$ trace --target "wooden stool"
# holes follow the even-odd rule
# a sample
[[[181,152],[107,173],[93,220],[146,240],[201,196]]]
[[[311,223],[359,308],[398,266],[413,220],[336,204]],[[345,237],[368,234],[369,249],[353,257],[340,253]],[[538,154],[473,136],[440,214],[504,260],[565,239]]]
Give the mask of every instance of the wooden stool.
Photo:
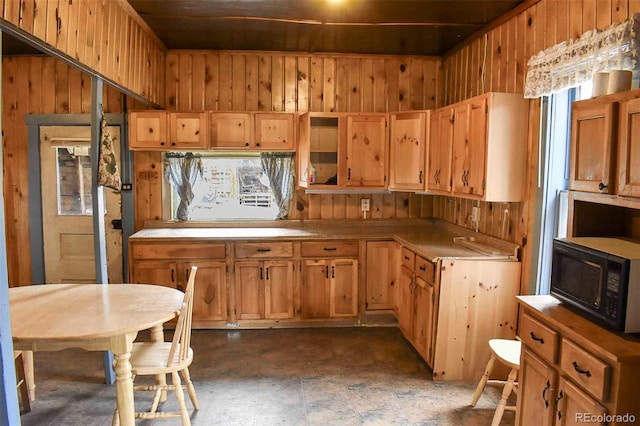
[[[20,406],[20,413],[22,414],[30,412],[31,410],[30,404],[31,400],[29,393],[29,389],[28,382],[26,378],[24,364],[23,356],[23,352],[19,351],[14,351],[15,368],[16,376],[18,393]]]
[[[479,399],[487,383],[492,384],[502,384],[504,385],[501,399],[495,411],[491,426],[498,426],[505,410],[515,411],[516,406],[507,406],[506,404],[511,392],[517,393],[517,377],[520,364],[521,342],[517,340],[497,339],[490,339],[489,346],[491,350],[491,357],[486,366],[485,371],[477,387],[470,405],[474,407]],[[507,381],[499,380],[488,380],[496,360],[511,368]]]

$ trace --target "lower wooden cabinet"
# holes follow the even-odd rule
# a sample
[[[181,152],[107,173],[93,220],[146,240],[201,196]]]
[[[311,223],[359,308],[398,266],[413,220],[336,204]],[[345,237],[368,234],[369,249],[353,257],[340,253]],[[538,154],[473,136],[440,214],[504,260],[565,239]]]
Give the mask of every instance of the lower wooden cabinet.
[[[303,259],[301,263],[300,300],[300,318],[328,318],[356,316],[358,312],[357,303],[358,261],[354,259]]]
[[[393,309],[394,291],[396,287],[396,275],[397,253],[394,241],[368,241],[366,244],[366,296],[365,307],[367,311]]]
[[[403,264],[400,268],[398,283],[398,292],[397,313],[398,325],[403,334],[409,338],[412,341],[413,310],[414,302],[413,296],[414,280],[414,272]]]
[[[432,345],[434,334],[435,306],[435,291],[434,284],[426,281],[416,276],[414,288],[414,306],[413,317],[414,321],[413,330],[413,338],[414,346],[430,366],[433,362],[433,352]]]
[[[244,260],[235,262],[235,315],[237,319],[245,320],[262,319],[278,319],[293,318],[294,261],[290,260],[272,260],[266,261]]]

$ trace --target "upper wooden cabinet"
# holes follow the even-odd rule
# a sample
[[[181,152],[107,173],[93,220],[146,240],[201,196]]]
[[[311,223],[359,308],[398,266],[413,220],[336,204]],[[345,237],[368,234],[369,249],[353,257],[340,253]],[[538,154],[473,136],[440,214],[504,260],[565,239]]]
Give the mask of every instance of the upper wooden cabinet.
[[[167,129],[168,113],[165,111],[148,110],[150,111],[132,111],[129,115],[129,147],[133,150],[151,150],[168,149]]]
[[[425,158],[427,137],[429,133],[428,129],[431,115],[431,111],[417,111],[413,112],[400,112],[390,114],[390,175],[389,190],[404,190],[425,191]]]
[[[208,132],[207,113],[202,112],[184,113],[169,113],[170,120],[169,135],[169,148],[201,150],[207,148],[208,140],[207,134]]]
[[[571,153],[571,168],[569,188],[575,190],[602,193],[614,193],[616,188],[614,184],[616,151],[616,125],[618,104],[606,97],[572,103]]]
[[[210,112],[211,129],[210,148],[215,149],[244,150],[289,151],[295,150],[294,115],[289,113],[254,113]]]
[[[386,119],[387,115],[383,113],[352,114],[348,113],[306,113],[299,116],[298,129],[298,183],[300,187],[320,189],[341,189],[356,188],[385,189],[387,184],[388,154]]]
[[[515,202],[524,200],[526,173],[528,118],[529,101],[518,94],[496,93],[488,93],[439,109],[433,113],[432,126],[429,143],[428,178],[427,188],[430,192],[447,194],[487,201],[504,202]]]
[[[620,113],[619,145],[618,184],[618,194],[625,196],[640,197],[640,99],[635,99],[622,103]]]
[[[427,191],[435,193],[450,193],[452,185],[451,180],[451,170],[452,152],[454,128],[454,109],[450,107],[445,107],[431,113],[431,125],[429,134],[427,174]]]

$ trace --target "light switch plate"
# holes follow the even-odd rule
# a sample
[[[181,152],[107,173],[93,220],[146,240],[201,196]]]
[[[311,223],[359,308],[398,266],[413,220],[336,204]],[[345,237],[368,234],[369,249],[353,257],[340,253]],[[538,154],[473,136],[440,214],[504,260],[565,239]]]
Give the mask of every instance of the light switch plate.
[[[364,212],[369,212],[370,210],[370,199],[366,198],[362,198],[364,199],[361,199],[361,211]]]
[[[479,222],[480,220],[480,207],[478,207],[474,206],[473,208],[472,206],[471,221],[474,222]]]

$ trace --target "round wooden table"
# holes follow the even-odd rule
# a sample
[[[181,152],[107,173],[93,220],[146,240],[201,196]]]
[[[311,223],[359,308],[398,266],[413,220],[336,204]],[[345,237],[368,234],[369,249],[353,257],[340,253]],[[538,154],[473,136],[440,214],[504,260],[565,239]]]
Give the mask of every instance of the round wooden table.
[[[185,294],[175,289],[161,286],[137,284],[47,284],[9,288],[12,333],[15,350],[36,351],[52,351],[75,347],[92,351],[111,350],[115,356],[116,392],[117,405],[121,425],[134,425],[133,381],[129,359],[133,341],[141,330],[152,329],[152,339],[162,339],[162,324],[177,316]]]

